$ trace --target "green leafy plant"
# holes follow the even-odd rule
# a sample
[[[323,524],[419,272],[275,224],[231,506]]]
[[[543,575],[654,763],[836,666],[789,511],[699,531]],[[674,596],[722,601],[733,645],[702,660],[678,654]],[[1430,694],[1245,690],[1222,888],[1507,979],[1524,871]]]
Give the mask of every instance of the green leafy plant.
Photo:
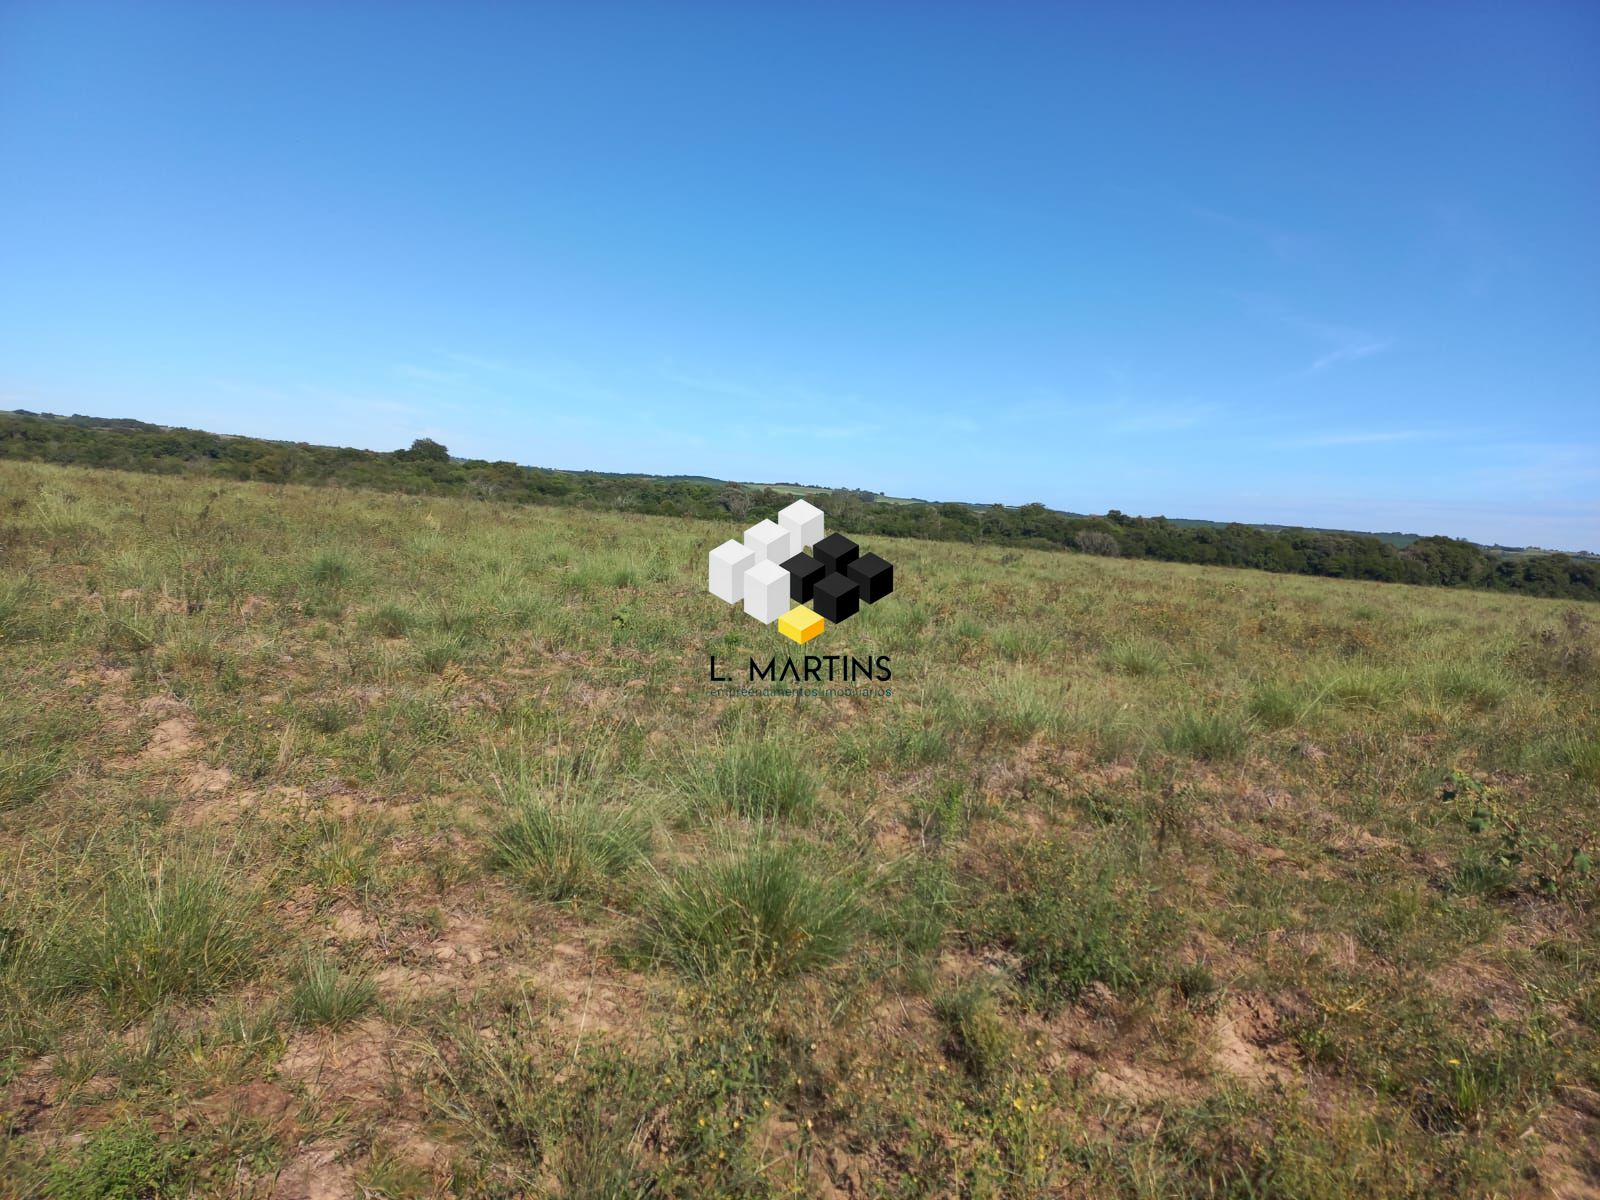
[[[1587,847],[1560,842],[1553,837],[1531,831],[1505,801],[1500,789],[1470,774],[1454,770],[1441,791],[1441,800],[1453,807],[1468,832],[1482,839],[1467,850],[1454,875],[1459,890],[1492,897],[1508,896],[1521,890],[1553,897],[1573,895],[1594,880],[1595,856]]]
[[[47,1171],[49,1196],[56,1200],[157,1200],[186,1194],[185,1181],[194,1150],[182,1139],[163,1141],[146,1122],[135,1120],[122,1120],[95,1129],[73,1151],[51,1162]]]

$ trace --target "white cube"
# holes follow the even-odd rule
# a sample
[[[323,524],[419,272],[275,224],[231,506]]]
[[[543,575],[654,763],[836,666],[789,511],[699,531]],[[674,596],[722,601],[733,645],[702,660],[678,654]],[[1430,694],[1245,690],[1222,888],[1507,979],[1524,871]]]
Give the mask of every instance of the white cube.
[[[745,573],[756,561],[754,552],[739,542],[730,539],[712,550],[709,555],[709,592],[731,604],[737,603],[742,599]]]
[[[791,534],[793,553],[798,553],[822,540],[825,535],[823,511],[807,501],[802,499],[791,504],[778,513],[778,524]]]
[[[757,562],[768,561],[780,564],[798,552],[798,547],[792,546],[793,539],[790,532],[769,519],[747,529],[744,539],[744,545],[754,552]]]
[[[743,587],[743,602],[745,611],[763,624],[770,624],[792,607],[790,596],[790,573],[773,560],[756,562],[746,571]]]

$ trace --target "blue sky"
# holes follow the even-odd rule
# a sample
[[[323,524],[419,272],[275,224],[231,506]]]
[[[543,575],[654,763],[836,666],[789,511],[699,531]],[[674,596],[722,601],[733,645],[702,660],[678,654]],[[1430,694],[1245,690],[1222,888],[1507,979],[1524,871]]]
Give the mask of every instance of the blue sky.
[[[457,453],[538,464],[862,486],[897,494],[1454,535],[1600,551],[1600,10],[1591,4],[1062,5],[1010,4],[91,5],[0,1],[0,406],[127,416],[234,432],[390,449],[432,435]]]

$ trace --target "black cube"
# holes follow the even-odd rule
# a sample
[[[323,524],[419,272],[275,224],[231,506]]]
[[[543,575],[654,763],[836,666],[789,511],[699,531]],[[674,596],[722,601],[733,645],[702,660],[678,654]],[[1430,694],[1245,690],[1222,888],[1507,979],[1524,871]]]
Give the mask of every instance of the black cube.
[[[815,584],[811,604],[812,609],[830,623],[842,622],[859,611],[859,586],[845,574],[829,573]]]
[[[860,556],[848,566],[847,576],[858,585],[860,601],[871,605],[893,592],[893,566],[874,552]]]
[[[813,546],[812,553],[830,573],[845,573],[851,563],[855,561],[860,551],[856,543],[840,534],[834,533],[823,538]]]
[[[791,582],[790,595],[795,604],[803,604],[812,600],[815,586],[827,573],[824,564],[806,553],[799,553],[784,561],[781,565],[790,574]]]

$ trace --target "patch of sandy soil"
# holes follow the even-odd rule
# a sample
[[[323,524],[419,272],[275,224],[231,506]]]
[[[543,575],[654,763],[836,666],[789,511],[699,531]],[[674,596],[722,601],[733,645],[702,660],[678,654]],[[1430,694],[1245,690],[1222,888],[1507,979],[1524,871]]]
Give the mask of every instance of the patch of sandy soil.
[[[322,1110],[351,1106],[374,1110],[386,1107],[389,1097],[403,1091],[420,1062],[416,1048],[406,1046],[389,1024],[374,1016],[338,1031],[310,1030],[294,1034],[275,1068],[280,1079],[299,1087]]]
[[[1362,959],[1359,943],[1353,935],[1344,931],[1332,932],[1326,931],[1277,929],[1268,932],[1267,939],[1269,946],[1283,946],[1309,961],[1323,966],[1344,969],[1354,968]]]
[[[1524,989],[1511,978],[1489,964],[1469,959],[1461,959],[1442,966],[1429,973],[1428,979],[1431,986],[1467,1011],[1481,1018],[1504,1022],[1518,1022],[1526,1016],[1528,996]]]
[[[179,781],[179,791],[187,796],[212,795],[227,791],[233,783],[234,777],[231,771],[225,767],[211,767],[202,765],[192,769]]]
[[[1143,1066],[1129,1061],[1118,1061],[1101,1066],[1089,1078],[1089,1086],[1098,1093],[1139,1106],[1162,1103],[1178,1099],[1193,1099],[1201,1093],[1197,1082],[1177,1072],[1154,1066]]]
[[[374,975],[381,997],[396,1001],[448,992],[463,1000],[484,988],[498,985],[523,986],[547,1001],[553,1030],[572,1038],[602,1036],[611,1041],[644,1045],[652,1035],[643,998],[651,985],[646,977],[620,970],[588,945],[579,922],[566,922],[550,931],[550,941],[532,945],[518,934],[507,933],[482,916],[459,912],[451,915],[436,939],[420,935],[396,945]],[[336,913],[333,921],[359,927],[365,918]]]
[[[353,904],[348,902],[339,902],[326,915],[328,939],[353,943],[364,946],[376,943],[382,933],[379,924]]]
[[[1569,1086],[1559,1091],[1556,1104],[1540,1124],[1538,1131],[1545,1144],[1533,1163],[1536,1178],[1556,1200],[1600,1200],[1600,1094],[1588,1088]]]
[[[289,1141],[297,1136],[299,1127],[297,1116],[301,1107],[301,1100],[288,1090],[275,1084],[258,1080],[229,1087],[193,1102],[188,1114],[206,1125],[227,1127],[242,1119],[258,1122],[280,1140]]]
[[[1200,830],[1201,836],[1241,858],[1254,860],[1274,870],[1299,870],[1301,874],[1307,873],[1305,868],[1298,866],[1285,851],[1251,838],[1226,825],[1211,821],[1202,821]]]
[[[51,1128],[60,1110],[70,1105],[92,1104],[115,1092],[116,1079],[106,1076],[96,1076],[75,1085],[55,1074],[57,1057],[48,1053],[29,1063],[0,1094],[0,1133],[9,1138]]]
[[[770,1178],[785,1178],[791,1176],[794,1167],[777,1165],[781,1163],[802,1163],[806,1180],[805,1195],[823,1200],[848,1200],[875,1194],[870,1185],[886,1176],[893,1169],[887,1164],[876,1162],[870,1155],[853,1153],[843,1146],[824,1144],[820,1136],[804,1129],[792,1113],[773,1110],[752,1133],[752,1143],[757,1161],[763,1165]]]
[[[68,688],[92,694],[91,703],[99,715],[103,731],[119,739],[131,733],[138,721],[138,712],[125,696],[132,678],[129,670],[101,664],[90,670],[72,672],[64,679]]]
[[[270,1200],[347,1200],[356,1195],[354,1166],[342,1159],[346,1149],[341,1144],[330,1141],[314,1141],[300,1148],[276,1175],[269,1196]]]
[[[107,759],[107,766],[120,770],[140,766],[157,765],[190,757],[202,748],[191,711],[182,702],[167,696],[147,697],[133,710],[120,695],[105,693],[97,699],[97,705],[106,716],[106,726],[109,732],[127,733],[135,723],[134,710],[142,720],[156,719],[157,723],[149,734],[144,748],[136,754]]]
[[[1264,995],[1246,993],[1235,996],[1215,1019],[1212,1030],[1213,1064],[1219,1071],[1254,1085],[1282,1087],[1296,1079],[1296,1056],[1282,1029],[1282,1015],[1277,1004]]]
[[[449,916],[443,929],[435,938],[421,933],[397,943],[390,951],[407,961],[388,960],[375,976],[381,993],[396,999],[441,991],[469,993],[492,973],[503,973],[509,969],[503,958],[502,940],[487,921],[469,914],[456,913]],[[365,924],[365,917],[334,911],[335,927]]]

